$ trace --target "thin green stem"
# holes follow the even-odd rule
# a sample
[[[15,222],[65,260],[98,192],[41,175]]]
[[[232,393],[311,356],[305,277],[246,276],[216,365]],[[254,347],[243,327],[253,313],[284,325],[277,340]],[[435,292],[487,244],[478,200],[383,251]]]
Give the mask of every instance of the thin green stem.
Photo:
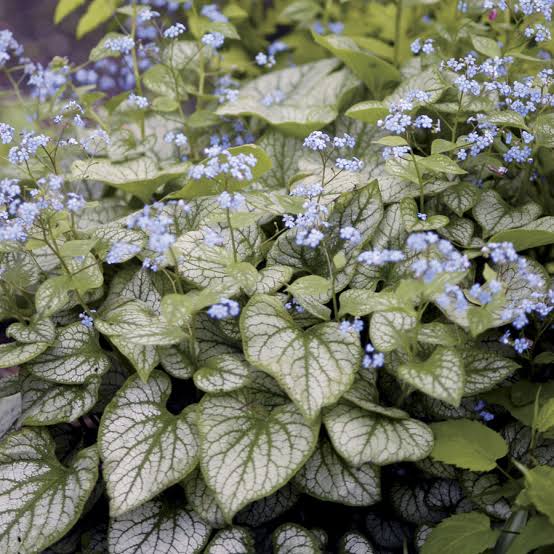
[[[238,260],[237,251],[233,228],[230,213],[230,209],[226,207],[226,217],[227,223],[229,227],[233,253],[233,259],[236,264]]]
[[[403,4],[403,0],[397,0],[396,14],[395,21],[395,28],[394,51],[394,63],[397,67],[399,65],[400,51],[400,44],[401,30],[402,20]]]
[[[136,92],[139,96],[143,96],[143,92],[140,75],[136,46],[137,15],[137,7],[136,0],[133,0],[133,12],[131,34],[134,43],[135,43],[132,49],[132,54],[133,70],[135,81],[135,86]],[[145,138],[145,117],[143,112],[141,115],[141,139],[144,140]]]
[[[332,261],[328,251],[327,246],[324,241],[322,244],[328,267],[329,275],[331,283],[331,289],[333,308],[333,314],[335,321],[338,317],[339,312],[338,308],[338,304],[336,292],[336,279]]]

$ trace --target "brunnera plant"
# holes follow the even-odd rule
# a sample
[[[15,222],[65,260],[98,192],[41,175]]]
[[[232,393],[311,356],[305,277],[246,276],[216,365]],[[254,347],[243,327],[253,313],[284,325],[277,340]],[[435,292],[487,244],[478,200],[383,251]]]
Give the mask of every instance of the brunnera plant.
[[[513,554],[548,551],[554,543],[554,365],[553,343],[554,201],[554,79],[551,0],[385,1],[164,2],[59,0],[56,22],[79,9],[78,37],[102,26],[106,33],[83,65],[58,57],[46,66],[32,62],[9,30],[0,31],[0,68],[10,88],[3,92],[0,198],[0,312],[6,339],[0,347],[0,547],[1,553],[341,553],[442,552]]]

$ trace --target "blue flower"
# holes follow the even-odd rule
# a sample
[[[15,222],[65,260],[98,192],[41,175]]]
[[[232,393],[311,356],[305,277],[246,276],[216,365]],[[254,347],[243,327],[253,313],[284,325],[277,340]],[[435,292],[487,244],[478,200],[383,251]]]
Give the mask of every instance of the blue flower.
[[[177,38],[182,34],[186,32],[186,28],[184,24],[180,23],[176,23],[168,28],[164,31],[163,36],[168,39],[173,39]]]
[[[238,316],[240,312],[240,305],[236,301],[225,298],[221,298],[219,303],[213,305],[209,308],[207,313],[211,318],[220,320]]]

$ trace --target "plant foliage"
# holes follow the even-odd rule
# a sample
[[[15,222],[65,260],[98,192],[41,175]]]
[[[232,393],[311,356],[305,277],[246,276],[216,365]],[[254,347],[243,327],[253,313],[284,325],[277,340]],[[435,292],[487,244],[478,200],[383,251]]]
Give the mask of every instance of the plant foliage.
[[[306,553],[546,553],[554,544],[554,356],[553,352],[554,274],[554,73],[551,34],[552,0],[421,0],[225,2],[58,0],[54,21],[77,14],[77,38],[96,30],[102,36],[84,65],[59,57],[44,66],[29,60],[10,30],[0,31],[0,69],[11,89],[4,90],[0,131],[0,316],[5,336],[0,348],[0,552],[5,553]]]

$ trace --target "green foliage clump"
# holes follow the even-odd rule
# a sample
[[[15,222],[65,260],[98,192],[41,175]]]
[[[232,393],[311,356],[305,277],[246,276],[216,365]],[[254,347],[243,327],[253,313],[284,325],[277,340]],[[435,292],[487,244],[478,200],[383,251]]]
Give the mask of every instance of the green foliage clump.
[[[554,72],[550,31],[553,2],[545,0],[243,1],[220,3],[59,0],[55,21],[79,11],[78,38],[101,27],[106,33],[80,67],[61,57],[44,67],[31,61],[9,30],[0,31],[0,68],[12,88],[4,93],[4,120],[0,125],[0,315],[7,339],[0,347],[0,553],[10,553],[340,553],[505,554],[545,553],[554,543],[554,360],[553,347],[554,197]]]

